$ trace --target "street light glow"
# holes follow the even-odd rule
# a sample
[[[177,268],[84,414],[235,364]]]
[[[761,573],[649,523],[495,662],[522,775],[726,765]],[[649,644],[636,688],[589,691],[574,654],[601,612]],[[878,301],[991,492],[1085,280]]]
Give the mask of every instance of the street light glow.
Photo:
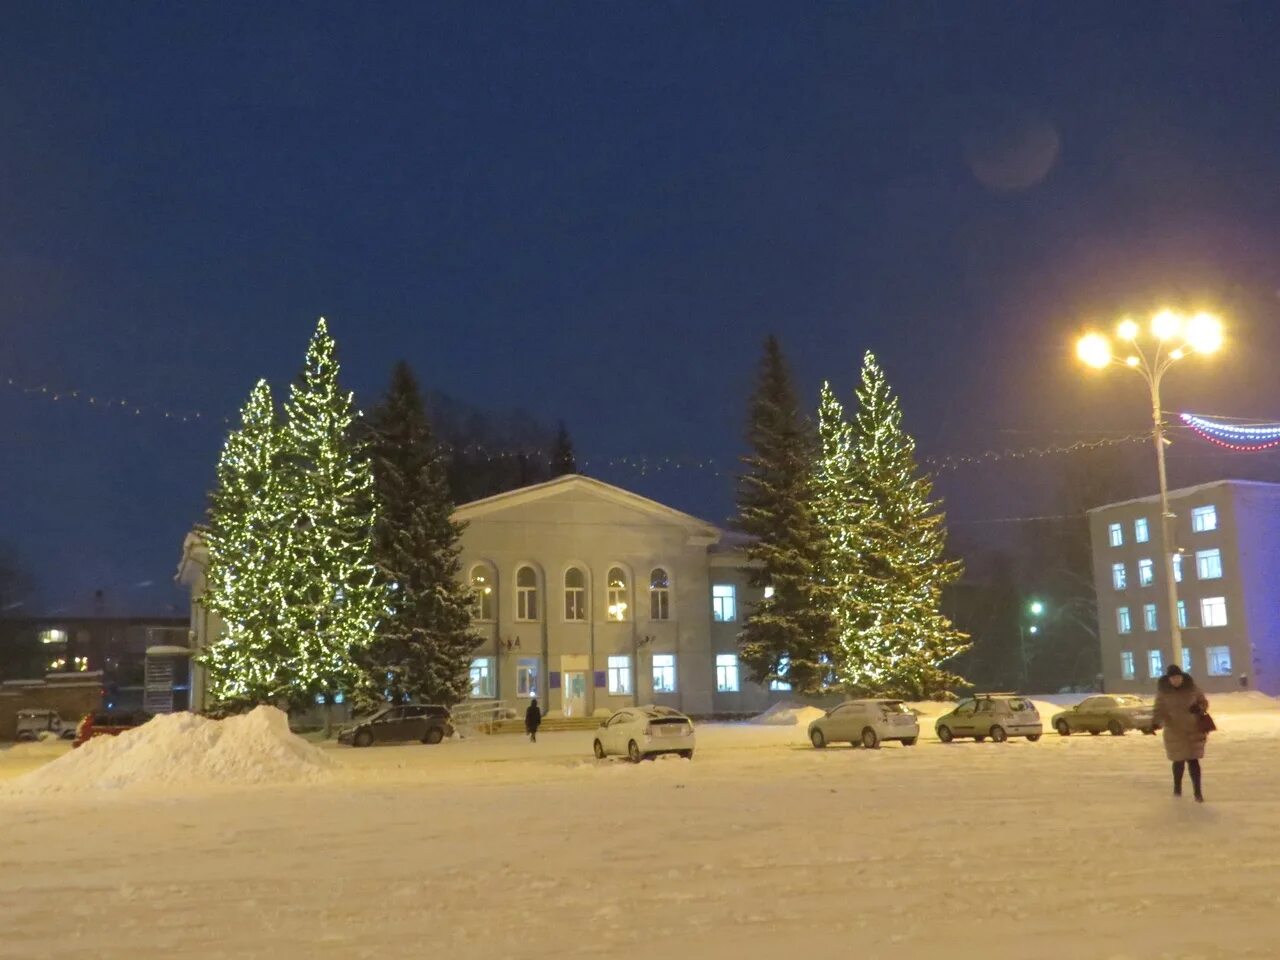
[[[1111,360],[1111,349],[1108,340],[1102,335],[1095,333],[1090,333],[1081,338],[1077,347],[1077,353],[1080,360],[1089,366],[1100,369],[1108,365]]]
[[[1208,313],[1198,313],[1189,320],[1186,329],[1187,342],[1196,352],[1204,354],[1211,354],[1215,352],[1222,346],[1223,334],[1221,321],[1213,315]]]
[[[1153,335],[1162,341],[1177,337],[1181,333],[1183,323],[1180,315],[1169,309],[1164,309],[1153,315],[1151,327]]]
[[[1117,333],[1120,339],[1131,342],[1137,337],[1140,332],[1140,326],[1131,318],[1125,318],[1119,325]]]
[[[1135,355],[1130,355],[1125,359],[1125,364],[1130,367],[1136,367],[1139,365],[1140,361],[1139,357]]]
[[[1037,616],[1041,615],[1044,610],[1044,606],[1042,602],[1038,601],[1033,601],[1030,605],[1029,609],[1031,614]]]

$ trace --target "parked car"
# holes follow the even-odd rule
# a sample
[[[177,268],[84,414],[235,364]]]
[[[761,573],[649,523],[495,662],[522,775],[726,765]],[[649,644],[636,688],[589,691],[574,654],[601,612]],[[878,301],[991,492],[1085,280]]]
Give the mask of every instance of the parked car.
[[[603,759],[612,755],[626,756],[633,762],[673,753],[690,760],[694,756],[695,734],[692,721],[679,711],[663,706],[643,706],[623,709],[612,714],[597,731],[593,747],[596,758]]]
[[[824,717],[814,720],[808,727],[809,739],[813,746],[820,749],[833,742],[846,742],[872,749],[878,748],[883,741],[899,741],[905,746],[915,746],[919,736],[919,725],[916,716],[902,701],[892,700],[864,699],[847,701],[828,711]]]
[[[1042,721],[1034,705],[1028,699],[1012,694],[983,694],[961,700],[954,709],[937,720],[935,726],[938,738],[945,744],[960,738],[971,738],[980,743],[989,737],[996,742],[1004,742],[1011,737],[1023,737],[1032,742],[1039,740],[1043,732]]]
[[[73,723],[63,720],[57,711],[48,709],[26,709],[17,711],[16,736],[17,741],[34,741],[40,738],[41,734],[48,733],[62,739],[74,739],[77,730]]]
[[[1056,714],[1052,719],[1052,726],[1063,737],[1075,732],[1087,732],[1095,736],[1106,730],[1114,736],[1120,736],[1129,730],[1141,730],[1144,734],[1153,735],[1155,731],[1154,706],[1138,696],[1118,695],[1091,696],[1076,706]]]
[[[115,736],[141,725],[150,719],[150,715],[142,712],[136,713],[113,712],[85,715],[76,727],[73,747],[79,747],[92,738],[103,736]]]
[[[384,707],[370,716],[356,720],[339,731],[338,742],[356,747],[366,747],[379,743],[416,741],[427,744],[437,744],[454,733],[451,715],[447,707],[436,705],[404,704]]]

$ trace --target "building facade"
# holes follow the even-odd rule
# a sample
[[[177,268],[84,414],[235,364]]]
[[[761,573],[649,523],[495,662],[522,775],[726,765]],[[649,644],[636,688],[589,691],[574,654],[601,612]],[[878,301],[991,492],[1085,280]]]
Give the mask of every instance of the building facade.
[[[738,633],[761,593],[750,585],[750,568],[740,540],[709,523],[599,480],[572,475],[459,506],[454,518],[467,524],[461,538],[461,576],[473,594],[472,626],[479,639],[470,667],[472,700],[516,703],[534,696],[551,716],[587,716],[641,703],[666,704],[697,716],[750,714],[790,694],[784,683],[768,689],[749,682],[738,658]],[[217,636],[218,622],[201,605],[205,554],[198,531],[188,536],[178,577],[192,589],[192,633],[199,648]],[[203,708],[203,679],[197,666],[193,678],[195,710]]]
[[[1224,480],[1169,492],[1175,577],[1183,646],[1182,665],[1208,693],[1252,689],[1280,696],[1280,484]],[[1172,651],[1158,496],[1100,506],[1089,512],[1104,683],[1107,692],[1149,692],[1171,661]]]

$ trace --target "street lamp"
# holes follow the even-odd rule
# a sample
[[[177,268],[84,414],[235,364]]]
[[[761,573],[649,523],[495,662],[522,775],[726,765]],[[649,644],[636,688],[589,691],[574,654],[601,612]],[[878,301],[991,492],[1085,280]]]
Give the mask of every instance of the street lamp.
[[[1168,495],[1164,449],[1166,442],[1160,395],[1160,387],[1164,376],[1173,365],[1193,354],[1209,355],[1217,351],[1223,343],[1222,322],[1215,316],[1206,312],[1188,316],[1166,308],[1151,316],[1146,336],[1140,324],[1131,318],[1121,319],[1116,331],[1120,356],[1113,348],[1111,339],[1100,333],[1090,332],[1081,337],[1077,345],[1078,358],[1088,366],[1098,369],[1114,364],[1134,370],[1141,375],[1149,387],[1159,483],[1162,541],[1167,592],[1167,616],[1171,631],[1173,664],[1182,663],[1182,645],[1173,557],[1176,553]]]
[[[1028,625],[1026,617],[1019,616],[1019,624],[1020,642],[1019,646],[1022,686],[1025,690],[1029,683],[1029,666],[1026,645],[1026,637],[1028,633],[1034,636],[1038,635],[1040,630],[1039,621],[1045,610],[1044,604],[1038,600],[1032,600],[1025,610],[1033,621]]]

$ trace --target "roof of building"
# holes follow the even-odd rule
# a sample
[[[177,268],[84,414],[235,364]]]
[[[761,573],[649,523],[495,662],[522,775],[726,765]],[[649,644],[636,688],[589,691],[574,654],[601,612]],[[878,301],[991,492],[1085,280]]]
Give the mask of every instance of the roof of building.
[[[1260,489],[1280,496],[1280,484],[1262,481],[1227,479],[1222,479],[1188,487],[1179,488],[1168,491],[1169,498],[1176,499],[1223,487],[1239,487]],[[1158,503],[1160,498],[1158,494],[1109,503],[1087,510],[1086,515],[1134,504]]]

